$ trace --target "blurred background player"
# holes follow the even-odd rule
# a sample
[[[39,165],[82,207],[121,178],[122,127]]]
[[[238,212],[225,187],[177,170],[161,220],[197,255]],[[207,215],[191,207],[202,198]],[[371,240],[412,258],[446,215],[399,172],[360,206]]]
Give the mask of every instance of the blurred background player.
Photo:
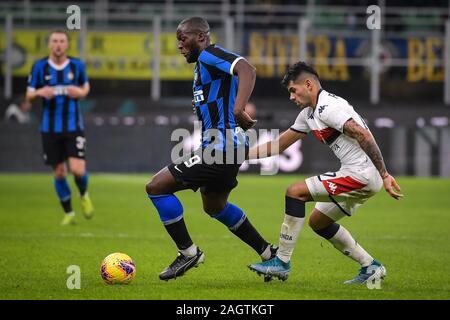
[[[296,141],[303,138],[311,131],[319,141],[329,146],[342,164],[338,172],[328,172],[296,183],[287,188],[285,199],[285,216],[281,229],[278,254],[273,259],[260,263],[249,265],[250,269],[262,274],[275,276],[283,280],[287,280],[290,270],[290,259],[305,218],[305,202],[317,201],[309,219],[309,225],[317,234],[331,242],[335,248],[361,265],[358,276],[344,283],[363,283],[384,278],[386,271],[385,267],[362,248],[344,227],[336,223],[341,218],[352,215],[358,207],[379,191],[383,185],[386,191],[396,200],[401,199],[400,188],[393,177],[388,173],[380,150],[372,134],[361,117],[347,101],[322,89],[317,72],[304,62],[299,62],[288,69],[282,83],[288,90],[291,100],[302,109],[294,124],[280,136],[278,141],[272,146],[273,142],[269,142],[251,149],[249,153],[250,159],[273,155],[281,153]]]
[[[228,201],[229,194],[238,184],[236,179],[241,163],[235,161],[231,164],[205,163],[203,156],[204,150],[212,145],[216,153],[225,156],[226,152],[236,153],[239,148],[247,148],[248,142],[242,130],[237,130],[238,126],[244,130],[251,128],[256,122],[244,110],[253,89],[255,81],[255,69],[245,59],[210,42],[210,26],[204,18],[194,17],[183,20],[178,26],[177,31],[178,48],[188,63],[196,63],[194,74],[194,105],[198,118],[202,123],[202,147],[182,162],[176,161],[158,172],[146,186],[147,193],[156,208],[167,231],[179,249],[178,257],[159,275],[161,280],[167,280],[181,276],[188,270],[204,261],[204,253],[193,243],[184,222],[182,205],[174,193],[181,190],[190,189],[197,191],[200,187],[204,211],[213,218],[223,223],[233,233],[250,246],[265,260],[275,255],[276,249],[263,239],[240,208]],[[219,132],[215,140],[210,137]],[[227,137],[225,130],[232,134]],[[231,143],[232,149],[227,148]]]
[[[5,112],[5,122],[24,124],[32,122],[31,121],[30,111],[32,104],[24,98],[22,97],[16,100],[18,101],[13,101],[7,108]]]
[[[85,161],[86,143],[83,120],[78,105],[78,100],[87,96],[90,88],[84,64],[80,60],[66,56],[69,45],[69,36],[64,30],[55,30],[49,34],[48,46],[51,55],[35,62],[30,73],[26,95],[27,101],[31,101],[37,97],[42,98],[43,106],[41,124],[41,133],[45,163],[53,168],[55,190],[65,212],[61,225],[75,224],[75,213],[72,208],[71,199],[71,192],[67,180],[67,173],[66,160],[73,175],[80,194],[83,213],[85,217],[89,219],[93,216],[93,206],[87,191],[88,185],[88,175]]]

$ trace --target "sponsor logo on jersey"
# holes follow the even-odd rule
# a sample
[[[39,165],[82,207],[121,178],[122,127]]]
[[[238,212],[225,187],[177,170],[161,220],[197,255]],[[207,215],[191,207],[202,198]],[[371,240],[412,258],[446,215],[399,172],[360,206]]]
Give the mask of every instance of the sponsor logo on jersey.
[[[194,92],[194,102],[200,102],[204,100],[203,91],[204,90],[197,90],[195,91]]]
[[[325,108],[326,107],[329,105],[322,105],[324,106],[319,106],[319,107],[318,111],[320,115],[321,114]]]
[[[62,86],[63,85],[59,86],[55,86],[53,87],[54,89],[54,94],[57,95],[67,95],[67,90],[66,86]]]

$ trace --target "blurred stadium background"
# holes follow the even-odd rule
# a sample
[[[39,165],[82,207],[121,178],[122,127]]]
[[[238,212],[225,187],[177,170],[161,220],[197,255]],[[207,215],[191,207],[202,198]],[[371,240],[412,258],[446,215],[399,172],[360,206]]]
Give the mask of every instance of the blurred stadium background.
[[[252,99],[257,107],[258,128],[278,128],[284,130],[293,122],[298,112],[279,83],[287,65],[299,60],[309,61],[317,68],[326,89],[347,99],[367,120],[379,142],[389,169],[396,175],[435,176],[450,176],[450,64],[449,59],[450,47],[449,0],[421,1],[394,0],[364,1],[349,0],[341,1],[315,0],[284,1],[266,0],[253,1],[229,0],[187,1],[181,0],[149,1],[105,0],[68,2],[67,1],[0,1],[0,47],[1,53],[0,109],[2,116],[10,104],[25,94],[27,77],[34,60],[47,54],[47,37],[49,29],[66,28],[67,6],[77,4],[81,9],[82,30],[70,32],[71,44],[70,55],[81,57],[86,63],[92,91],[82,103],[88,138],[88,167],[91,172],[153,172],[170,161],[170,134],[175,128],[184,127],[192,131],[191,86],[193,65],[188,65],[177,51],[175,33],[178,22],[188,16],[199,15],[209,20],[215,42],[248,58],[257,68],[257,81]],[[28,124],[9,124],[2,120],[0,126],[0,172],[47,172],[42,160],[38,125],[40,114],[40,102],[36,102],[32,111],[32,122]],[[315,173],[337,167],[337,163],[326,148],[309,138],[292,148],[282,159],[281,172]],[[372,4],[381,7],[381,30],[368,30],[366,22],[370,15],[365,11]],[[257,165],[247,170],[258,170]]]

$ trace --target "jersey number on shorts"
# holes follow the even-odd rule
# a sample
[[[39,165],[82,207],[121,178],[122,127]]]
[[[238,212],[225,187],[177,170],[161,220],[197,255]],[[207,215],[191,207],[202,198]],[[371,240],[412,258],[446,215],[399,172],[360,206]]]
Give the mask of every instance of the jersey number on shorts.
[[[81,136],[77,136],[76,139],[76,148],[79,150],[84,150],[86,142],[86,138],[85,138]]]
[[[201,162],[201,159],[199,155],[195,155],[188,160],[184,162],[185,166],[188,168],[190,168],[195,165]]]

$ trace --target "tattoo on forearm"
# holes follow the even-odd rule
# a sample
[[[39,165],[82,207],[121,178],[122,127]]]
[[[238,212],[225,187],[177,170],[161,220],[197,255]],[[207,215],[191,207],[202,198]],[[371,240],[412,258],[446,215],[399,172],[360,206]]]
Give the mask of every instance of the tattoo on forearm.
[[[384,177],[386,174],[387,170],[386,170],[384,161],[380,150],[374,139],[372,137],[369,139],[364,138],[362,141],[359,141],[361,147],[372,161],[375,166],[378,170],[381,176]]]
[[[375,140],[372,135],[365,132],[366,129],[363,128],[359,125],[351,118],[344,126],[344,133],[358,141],[359,144],[364,151],[371,160],[383,178],[387,172],[385,165],[381,152]]]

